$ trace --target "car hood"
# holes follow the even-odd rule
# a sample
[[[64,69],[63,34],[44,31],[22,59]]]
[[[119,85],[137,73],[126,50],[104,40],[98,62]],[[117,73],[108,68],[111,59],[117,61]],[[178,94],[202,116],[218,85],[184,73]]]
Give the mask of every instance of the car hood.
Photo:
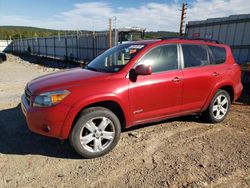
[[[93,71],[80,68],[73,68],[75,69],[71,69],[54,73],[52,73],[47,75],[41,76],[30,81],[27,85],[28,88],[33,95],[39,94],[43,92],[45,92],[62,89],[67,89],[71,87],[78,86],[84,84],[88,79],[88,81],[92,80],[101,79],[110,75],[110,73],[106,73],[98,72]]]

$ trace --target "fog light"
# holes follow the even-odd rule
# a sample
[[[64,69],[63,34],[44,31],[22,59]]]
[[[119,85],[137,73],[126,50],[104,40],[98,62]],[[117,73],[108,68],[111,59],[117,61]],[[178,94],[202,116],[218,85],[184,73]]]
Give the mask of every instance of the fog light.
[[[45,124],[44,124],[42,128],[43,131],[48,133],[49,132],[51,131],[51,127]]]

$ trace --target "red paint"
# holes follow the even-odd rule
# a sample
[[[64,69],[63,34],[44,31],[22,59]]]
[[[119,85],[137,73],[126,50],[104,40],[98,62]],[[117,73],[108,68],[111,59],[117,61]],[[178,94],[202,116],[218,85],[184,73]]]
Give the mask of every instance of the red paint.
[[[233,89],[234,95],[233,102],[240,96],[242,89],[240,68],[235,62],[229,47],[225,45],[193,40],[157,40],[153,41],[145,41],[135,42],[135,44],[143,44],[148,45],[138,53],[121,71],[114,73],[106,73],[98,72],[77,68],[47,75],[40,77],[29,82],[27,86],[32,94],[31,100],[34,100],[34,96],[38,95],[45,92],[62,89],[67,89],[71,93],[59,104],[52,107],[32,107],[28,105],[26,99],[22,96],[22,108],[27,120],[29,128],[34,132],[44,135],[63,139],[67,139],[74,121],[80,111],[87,106],[97,102],[108,101],[116,102],[121,108],[125,117],[127,128],[138,124],[156,121],[168,118],[205,111],[216,91],[221,87],[229,86]],[[138,60],[148,51],[156,46],[170,43],[175,43],[179,44],[186,43],[210,45],[214,45],[224,47],[227,53],[227,58],[225,64],[214,65],[210,65],[199,67],[188,68],[152,74],[146,70],[148,75],[137,77],[136,81],[132,81],[128,78],[128,74]],[[51,130],[46,132],[46,126],[50,126]]]

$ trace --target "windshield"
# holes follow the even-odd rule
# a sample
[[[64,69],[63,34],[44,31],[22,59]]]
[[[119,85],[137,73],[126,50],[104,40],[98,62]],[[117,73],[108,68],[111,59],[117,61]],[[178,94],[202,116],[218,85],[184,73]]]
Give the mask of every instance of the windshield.
[[[131,44],[121,44],[123,45],[119,45],[108,50],[96,58],[85,67],[85,69],[87,69],[100,72],[117,72],[121,70],[132,58],[136,56],[137,53],[145,47],[145,45]]]

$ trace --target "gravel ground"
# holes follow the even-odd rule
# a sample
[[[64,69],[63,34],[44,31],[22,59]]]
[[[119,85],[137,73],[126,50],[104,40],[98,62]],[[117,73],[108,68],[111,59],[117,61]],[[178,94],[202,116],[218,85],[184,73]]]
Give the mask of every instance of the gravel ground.
[[[8,55],[8,61],[0,65],[0,187],[126,187],[237,187],[242,188],[250,186],[250,95],[246,92],[238,102],[232,105],[229,115],[224,122],[216,125],[209,124],[194,116],[190,116],[168,120],[157,124],[150,124],[128,130],[122,133],[120,142],[112,152],[103,157],[89,160],[81,159],[73,150],[67,141],[62,141],[33,134],[28,129],[20,109],[20,97],[23,92],[25,84],[34,77],[53,72],[65,67],[61,62],[48,66],[52,63],[46,64],[47,68],[39,65],[43,62],[38,58],[39,64],[34,64],[37,58],[25,57],[20,58],[13,55]]]

